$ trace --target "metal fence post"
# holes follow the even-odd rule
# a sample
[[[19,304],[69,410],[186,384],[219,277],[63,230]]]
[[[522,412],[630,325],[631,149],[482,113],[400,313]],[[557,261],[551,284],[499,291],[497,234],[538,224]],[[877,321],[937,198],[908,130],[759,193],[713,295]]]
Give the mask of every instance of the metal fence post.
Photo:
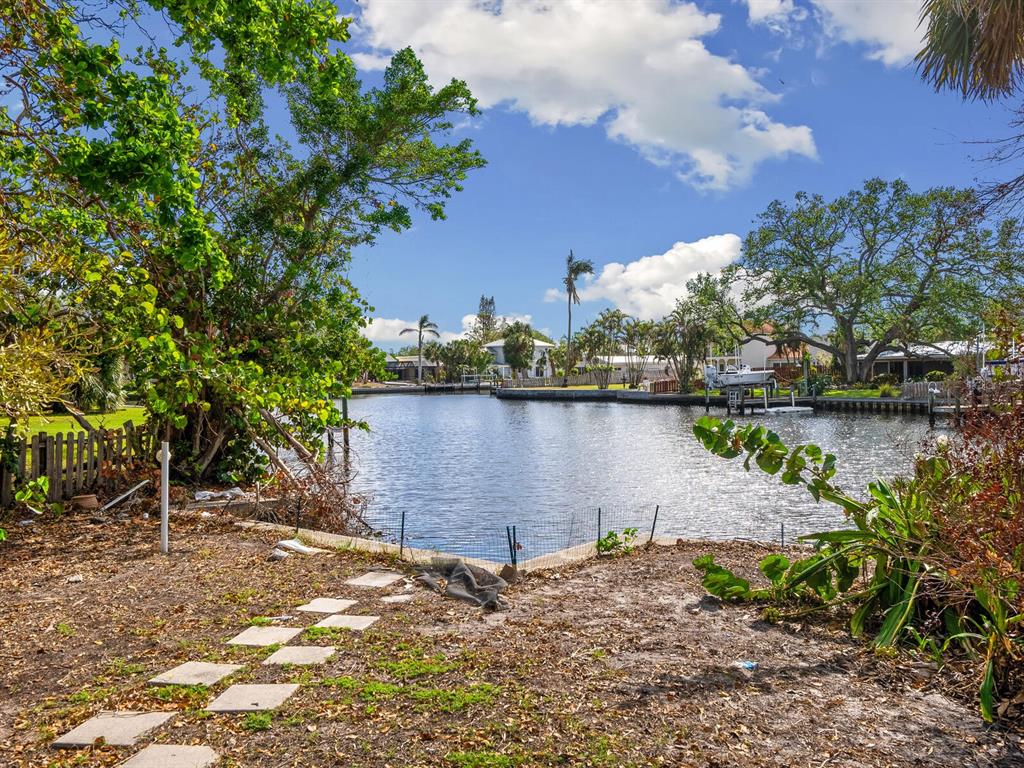
[[[506,533],[508,544],[510,565],[515,565],[515,555],[513,542],[512,538],[511,527],[507,525],[506,528]]]
[[[161,513],[160,536],[160,550],[162,554],[169,554],[169,464],[170,454],[168,441],[162,441],[160,456],[161,468],[161,482],[160,495]]]
[[[652,543],[655,533],[655,529],[657,521],[660,505],[656,505],[655,511],[650,534],[649,543]]]
[[[404,554],[404,544],[405,522],[406,513],[404,508],[401,513],[400,524],[400,547],[399,558],[403,560]]]
[[[601,514],[601,507],[598,507],[597,514],[597,540],[600,541],[602,535]]]
[[[780,536],[781,550],[785,551],[785,530],[784,521],[780,523]]]
[[[512,563],[513,567],[517,567],[518,549],[518,544],[516,528],[514,524],[512,527],[512,542],[513,546],[512,555]]]

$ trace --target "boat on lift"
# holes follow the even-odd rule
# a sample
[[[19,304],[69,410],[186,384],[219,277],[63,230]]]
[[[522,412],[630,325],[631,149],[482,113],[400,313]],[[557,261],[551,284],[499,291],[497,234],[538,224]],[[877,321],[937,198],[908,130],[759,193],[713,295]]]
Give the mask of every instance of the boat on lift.
[[[725,389],[736,388],[747,388],[759,386],[766,386],[774,389],[775,381],[775,372],[771,370],[754,370],[745,364],[739,367],[729,366],[725,372],[720,372],[715,366],[707,365],[704,369],[705,381],[709,388]]]

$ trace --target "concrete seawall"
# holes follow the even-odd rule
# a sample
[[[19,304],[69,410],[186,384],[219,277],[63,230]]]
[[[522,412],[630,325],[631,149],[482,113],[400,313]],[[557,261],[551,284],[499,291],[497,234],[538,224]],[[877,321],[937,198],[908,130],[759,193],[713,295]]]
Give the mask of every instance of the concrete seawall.
[[[494,391],[495,396],[501,399],[518,400],[536,400],[577,402],[586,401],[615,401],[640,404],[673,405],[704,405],[706,401],[703,394],[653,394],[649,392],[637,390],[604,390],[542,389],[529,389],[501,388]],[[727,399],[723,396],[713,396],[709,399],[711,405],[724,407]]]

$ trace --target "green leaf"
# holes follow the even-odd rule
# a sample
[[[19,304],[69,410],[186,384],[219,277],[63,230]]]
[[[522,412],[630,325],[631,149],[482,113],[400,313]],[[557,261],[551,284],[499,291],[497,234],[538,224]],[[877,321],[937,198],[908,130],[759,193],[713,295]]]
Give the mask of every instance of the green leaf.
[[[760,561],[759,568],[764,575],[776,586],[782,582],[790,566],[790,562],[788,558],[781,554],[776,553],[767,556]]]

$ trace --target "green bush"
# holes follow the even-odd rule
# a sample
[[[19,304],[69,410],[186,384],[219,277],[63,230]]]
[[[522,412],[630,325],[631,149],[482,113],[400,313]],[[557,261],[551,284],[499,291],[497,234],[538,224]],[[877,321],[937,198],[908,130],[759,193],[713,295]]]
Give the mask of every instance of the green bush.
[[[888,385],[893,386],[901,383],[901,379],[897,374],[889,373],[885,373],[873,377],[871,383],[879,387],[883,385]]]
[[[895,385],[887,383],[883,383],[878,386],[879,396],[885,398],[895,397],[900,394],[901,390]]]
[[[949,377],[949,373],[939,370],[928,371],[924,376],[924,380],[928,382],[945,382]]]
[[[693,562],[702,572],[705,589],[723,599],[768,601],[782,606],[793,605],[801,612],[843,603],[853,609],[850,625],[852,635],[872,634],[872,644],[883,649],[906,643],[938,660],[954,655],[976,663],[981,713],[987,721],[995,718],[1000,693],[1006,707],[1024,682],[1024,591],[1024,475],[1024,406],[1004,414],[971,414],[954,440],[939,438],[928,455],[918,458],[912,477],[869,483],[865,501],[846,494],[832,483],[837,458],[814,445],[785,446],[776,434],[754,423],[740,428],[731,422],[703,416],[694,426],[695,435],[710,452],[725,458],[745,457],[744,467],[753,465],[791,485],[803,485],[815,499],[833,502],[843,508],[854,527],[800,537],[816,547],[810,556],[792,563],[782,555],[771,555],[759,564],[771,586],[759,590],[704,555]]]

